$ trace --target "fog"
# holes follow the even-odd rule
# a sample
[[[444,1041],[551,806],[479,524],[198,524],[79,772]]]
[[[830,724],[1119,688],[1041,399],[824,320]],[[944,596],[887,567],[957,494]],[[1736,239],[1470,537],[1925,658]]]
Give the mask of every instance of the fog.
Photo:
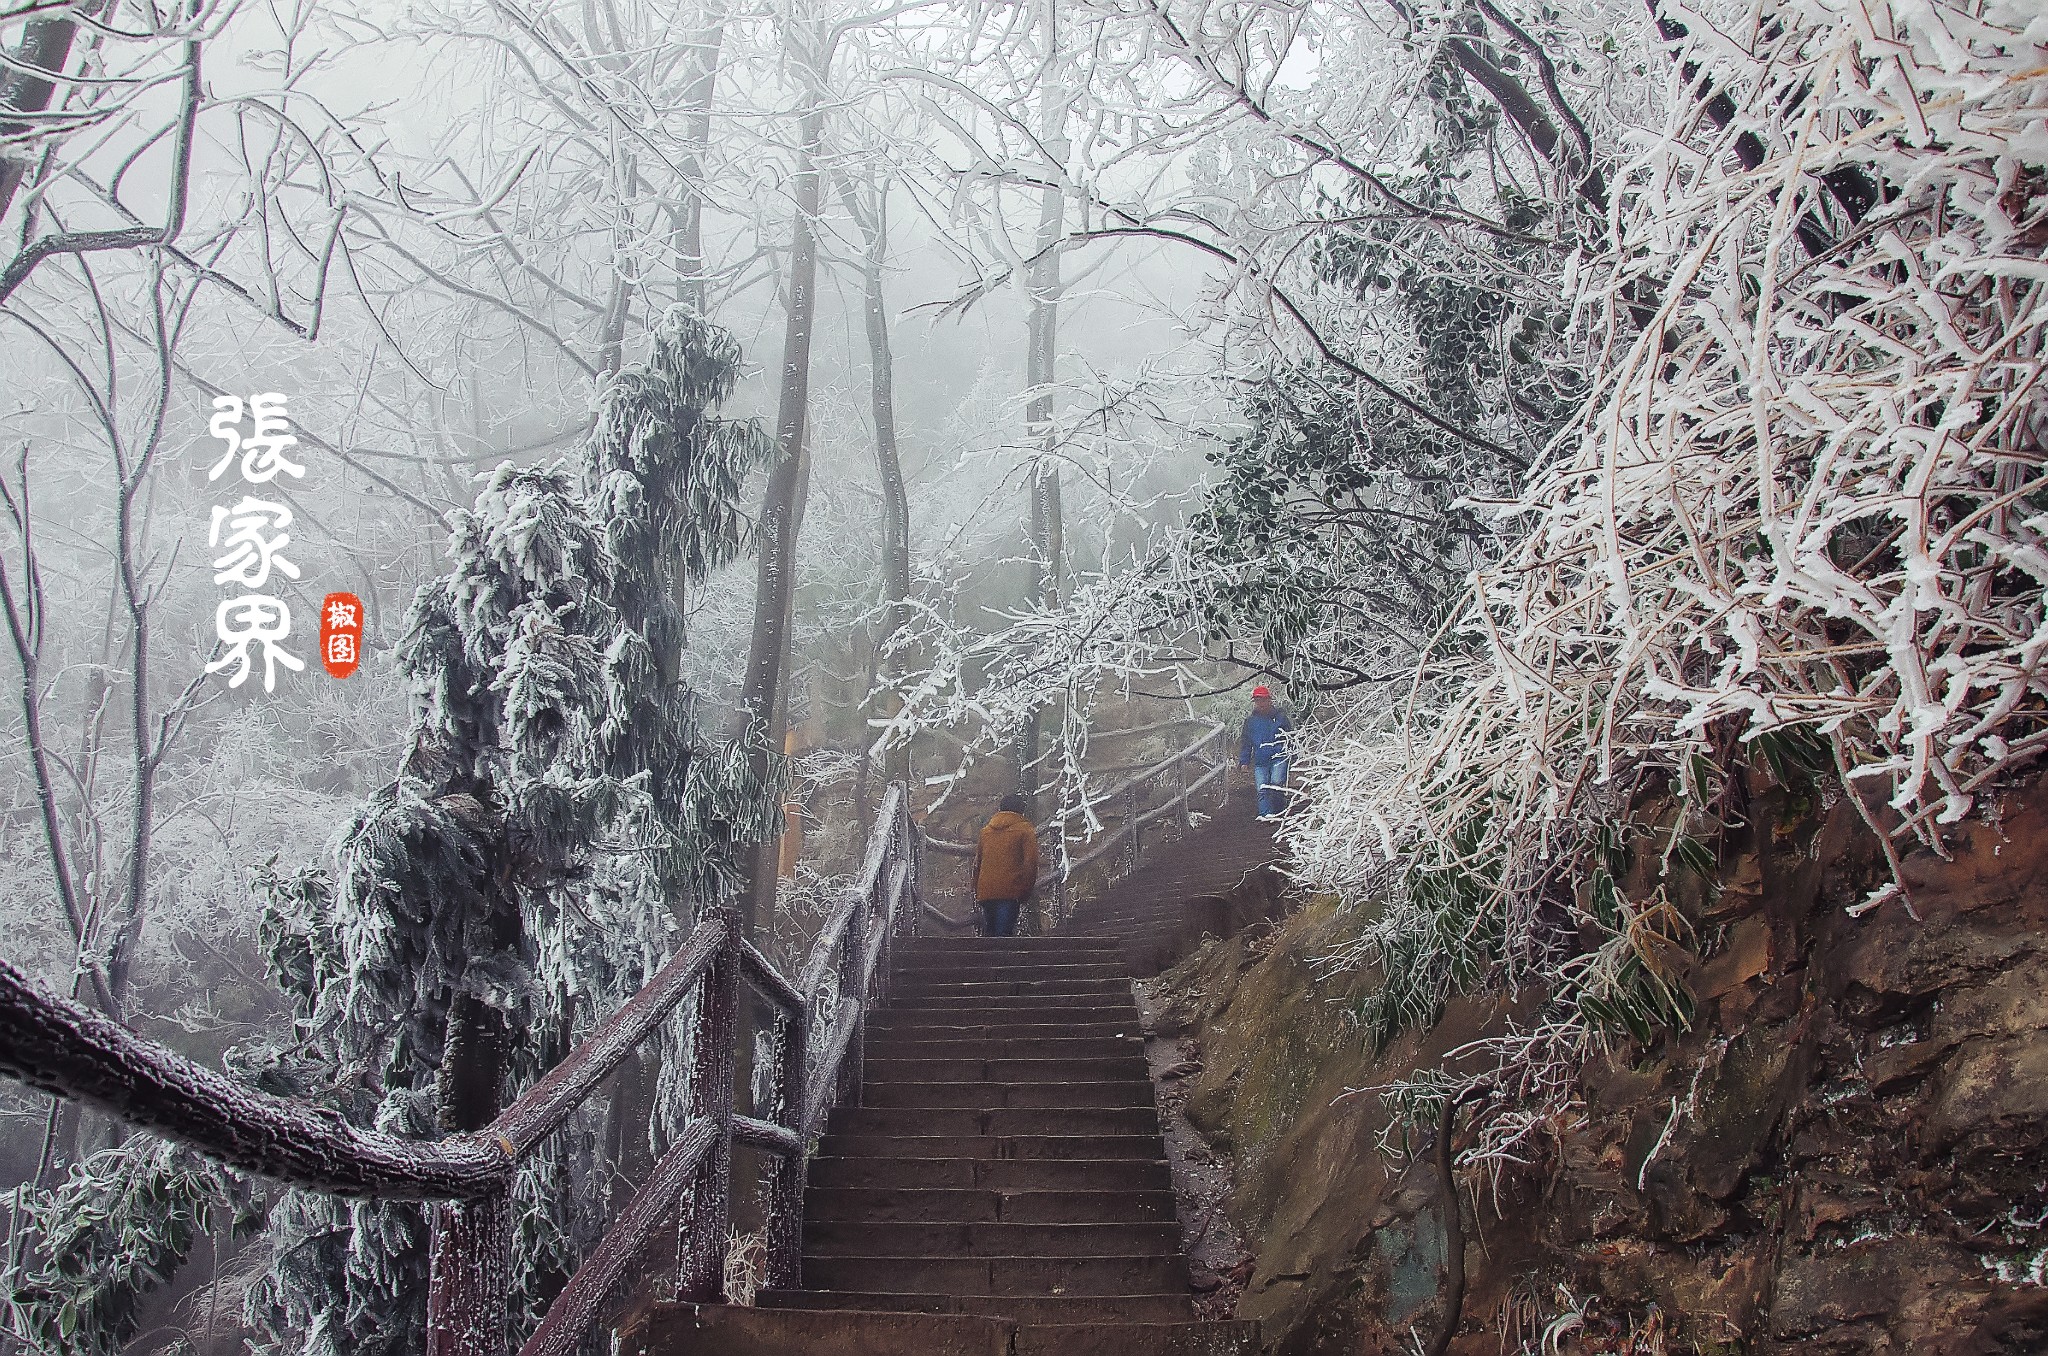
[[[281,0],[0,0],[0,956],[38,990],[333,1124],[417,1143],[484,1126],[713,923],[796,974],[860,867],[933,843],[932,892],[961,889],[967,841],[1004,796],[1021,796],[1055,873],[1143,816],[1101,789],[1244,712],[1250,684],[1272,684],[1300,722],[1285,844],[1300,883],[1355,910],[1330,963],[1378,975],[1375,1039],[1433,1021],[1465,991],[1547,993],[1542,1041],[1488,1043],[1526,1134],[1565,1118],[1607,1012],[1635,1039],[1689,1020],[1662,946],[1710,948],[1711,926],[1597,892],[1617,823],[1658,800],[1706,842],[1755,759],[1835,770],[1892,871],[1859,908],[1905,898],[1895,841],[1929,849],[2040,749],[2039,345],[2041,35],[2027,5],[1674,5],[1142,0]],[[0,1171],[9,1291],[0,1356],[26,1352],[423,1352],[429,1220],[420,1205],[286,1189],[11,1081],[0,1086]],[[685,1125],[691,1047],[680,1018],[506,1180],[520,1222],[510,1329],[526,1333]],[[1407,1116],[1468,1074],[1422,1073],[1398,1095]]]

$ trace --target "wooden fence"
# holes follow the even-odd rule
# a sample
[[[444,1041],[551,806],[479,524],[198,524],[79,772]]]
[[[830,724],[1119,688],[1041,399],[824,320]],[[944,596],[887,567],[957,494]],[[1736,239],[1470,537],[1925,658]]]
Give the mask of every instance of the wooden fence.
[[[1191,799],[1228,774],[1230,762],[1226,725],[1208,724],[1193,742],[1139,769],[1127,778],[1073,806],[1037,828],[1042,852],[1053,860],[1051,929],[1066,925],[1073,908],[1072,885],[1082,872],[1104,860],[1111,862],[1110,880],[1129,873],[1142,859],[1145,830],[1170,820],[1188,826]],[[1115,826],[1098,838],[1087,840],[1087,851],[1079,857],[1069,856],[1070,826],[1107,806],[1120,816]],[[971,856],[975,846],[927,837],[924,844],[931,851],[957,857]],[[1134,734],[1193,722],[1176,719],[1113,734]]]
[[[832,913],[794,983],[744,939],[731,904],[707,910],[676,954],[645,987],[482,1131],[431,1141],[407,1140],[350,1125],[325,1107],[259,1093],[42,988],[0,960],[0,1074],[87,1104],[248,1171],[304,1188],[349,1196],[434,1200],[427,1344],[428,1356],[506,1356],[512,1240],[509,1195],[519,1162],[559,1126],[694,992],[701,992],[693,1023],[687,1114],[682,1131],[552,1305],[518,1356],[571,1356],[600,1322],[619,1284],[642,1266],[660,1236],[673,1232],[678,1297],[711,1302],[721,1295],[731,1201],[731,1150],[735,1141],[764,1151],[776,1160],[766,1197],[769,1286],[799,1285],[806,1153],[835,1102],[859,1097],[866,1015],[886,998],[892,940],[915,930],[924,908],[920,876],[922,836],[909,817],[906,789],[892,784],[868,841],[862,873]],[[739,1115],[733,1103],[743,982],[775,1009],[774,1037],[757,1057],[770,1061],[777,1120]],[[815,1063],[810,1059],[814,1027],[827,1031]]]

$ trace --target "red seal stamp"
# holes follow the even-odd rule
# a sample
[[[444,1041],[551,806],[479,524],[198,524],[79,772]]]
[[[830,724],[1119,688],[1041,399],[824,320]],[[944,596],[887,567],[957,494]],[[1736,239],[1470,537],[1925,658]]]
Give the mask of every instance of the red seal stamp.
[[[361,600],[354,593],[338,592],[327,594],[321,606],[319,640],[319,652],[325,670],[334,679],[347,679],[360,664],[364,612]]]

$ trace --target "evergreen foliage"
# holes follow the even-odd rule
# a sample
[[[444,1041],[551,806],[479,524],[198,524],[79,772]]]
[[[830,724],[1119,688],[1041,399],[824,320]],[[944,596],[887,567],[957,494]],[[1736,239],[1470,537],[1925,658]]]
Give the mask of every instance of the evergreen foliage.
[[[1361,185],[1322,199],[1307,268],[1325,304],[1339,314],[1371,311],[1396,327],[1385,348],[1402,357],[1434,412],[1500,447],[1493,453],[1435,426],[1332,364],[1316,360],[1276,367],[1244,390],[1238,402],[1248,430],[1210,458],[1219,473],[1191,527],[1193,545],[1211,567],[1201,577],[1203,622],[1213,639],[1257,638],[1270,662],[1298,684],[1337,687],[1406,676],[1460,600],[1468,572],[1503,549],[1496,527],[1480,506],[1515,496],[1529,468],[1584,393],[1584,379],[1564,349],[1566,308],[1535,284],[1557,270],[1584,222],[1569,198],[1562,208],[1504,182],[1486,186],[1505,233],[1454,230],[1424,216],[1384,212]],[[1433,125],[1404,167],[1388,176],[1394,190],[1426,212],[1456,212],[1461,191],[1488,166],[1487,141],[1499,114],[1477,101],[1441,51],[1427,66],[1423,88]]]
[[[349,1119],[410,1136],[435,1132],[436,1080],[449,1056],[451,1014],[463,999],[486,1009],[510,1031],[509,1083],[527,1083],[647,980],[690,922],[689,906],[733,887],[743,847],[775,830],[780,771],[765,785],[749,777],[743,749],[711,744],[696,721],[694,694],[677,676],[684,637],[682,592],[740,553],[746,526],[736,506],[745,477],[773,453],[757,427],[712,417],[737,378],[740,352],[727,334],[680,308],[666,316],[647,363],[612,383],[578,466],[500,467],[451,530],[451,572],[419,590],[398,659],[417,703],[409,754],[396,779],[366,802],[337,839],[335,870],[266,875],[262,942],[298,1016],[294,1043],[239,1052],[249,1075],[281,1089],[328,1096]],[[274,1350],[316,1355],[416,1350],[424,1327],[426,1226],[422,1209],[291,1193],[271,1214],[275,1268],[250,1294],[249,1317]],[[602,1229],[598,1168],[606,1142],[601,1109],[586,1110],[525,1164],[515,1196],[515,1303],[534,1319]]]
[[[36,1262],[10,1278],[11,1330],[48,1356],[118,1356],[137,1333],[140,1297],[166,1280],[201,1237],[244,1221],[245,1191],[234,1173],[191,1150],[148,1136],[138,1136],[74,1165],[65,1181],[30,1203],[28,1225],[38,1240]]]

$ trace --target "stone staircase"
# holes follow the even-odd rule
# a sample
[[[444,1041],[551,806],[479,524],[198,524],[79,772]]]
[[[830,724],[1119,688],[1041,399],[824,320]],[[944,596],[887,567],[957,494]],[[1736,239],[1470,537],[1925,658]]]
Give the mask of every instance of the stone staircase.
[[[1228,899],[1255,869],[1276,857],[1272,825],[1257,821],[1241,799],[1188,835],[1156,844],[1145,861],[1100,896],[1079,906],[1065,933],[1076,938],[1096,938],[1118,941],[1131,976],[1141,978],[1157,974],[1194,950],[1204,932],[1227,936],[1253,920],[1232,913],[1246,902]],[[1270,903],[1277,902],[1277,882],[1273,882]]]
[[[802,1290],[760,1293],[755,1307],[666,1305],[647,1310],[621,1333],[620,1352],[652,1356],[1250,1356],[1259,1349],[1256,1323],[1197,1321],[1126,956],[1127,933],[1162,923],[1169,907],[1160,900],[1196,880],[1141,871],[1068,932],[1045,938],[919,938],[900,946],[890,1001],[870,1018],[861,1106],[834,1110],[808,1178]],[[1221,841],[1233,864],[1206,868],[1219,889],[1243,874],[1247,853],[1270,853],[1270,835]],[[1173,844],[1184,866],[1196,845]]]

